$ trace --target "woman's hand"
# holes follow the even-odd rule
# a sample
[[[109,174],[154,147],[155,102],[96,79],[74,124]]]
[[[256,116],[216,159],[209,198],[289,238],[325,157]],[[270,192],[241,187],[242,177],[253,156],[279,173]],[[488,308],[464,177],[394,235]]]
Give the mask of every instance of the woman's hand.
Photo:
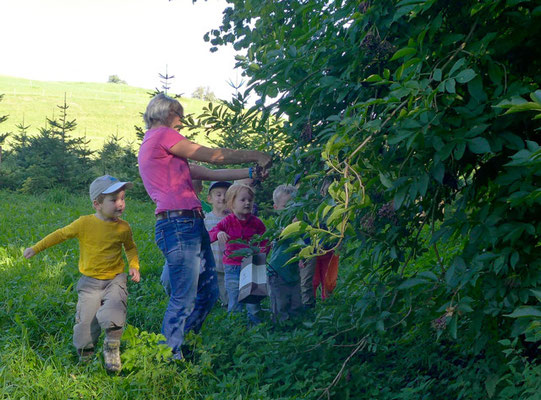
[[[272,158],[269,154],[261,152],[259,152],[257,162],[259,166],[263,167],[265,169],[269,168],[272,164]]]
[[[229,240],[229,236],[226,232],[220,231],[217,235],[218,240],[221,245],[225,245],[228,240]]]

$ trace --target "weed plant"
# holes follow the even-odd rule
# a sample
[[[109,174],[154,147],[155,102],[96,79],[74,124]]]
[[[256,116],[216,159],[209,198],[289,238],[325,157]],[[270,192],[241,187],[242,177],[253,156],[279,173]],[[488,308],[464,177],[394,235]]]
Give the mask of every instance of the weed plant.
[[[505,344],[507,358],[498,350],[473,357],[461,348],[459,341],[444,333],[440,338],[428,322],[431,318],[429,307],[417,309],[408,321],[378,332],[365,327],[377,314],[365,308],[371,294],[359,284],[362,260],[342,260],[337,292],[325,302],[320,302],[300,318],[282,326],[271,326],[267,311],[265,323],[248,330],[244,316],[227,316],[223,308],[216,306],[198,335],[191,333],[186,336],[189,357],[183,362],[167,362],[169,350],[161,344],[160,326],[167,300],[159,281],[163,258],[153,242],[153,204],[128,198],[124,218],[131,224],[141,260],[141,283],[129,285],[128,324],[123,337],[123,371],[118,375],[106,374],[100,355],[87,365],[79,364],[71,343],[73,321],[75,312],[78,250],[74,239],[49,249],[30,260],[22,258],[22,250],[53,230],[63,226],[81,215],[93,212],[87,197],[61,191],[54,191],[38,196],[0,192],[0,277],[0,399],[239,399],[467,399],[536,399],[540,390],[540,369],[534,362],[526,360],[511,342]],[[434,256],[427,252],[419,263],[429,263]],[[453,243],[439,253],[453,255]],[[264,310],[269,308],[268,300],[263,303]]]

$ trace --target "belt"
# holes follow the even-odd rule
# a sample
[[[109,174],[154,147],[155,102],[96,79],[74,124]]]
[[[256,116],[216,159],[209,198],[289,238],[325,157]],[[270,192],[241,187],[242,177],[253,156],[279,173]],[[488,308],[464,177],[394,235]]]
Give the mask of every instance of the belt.
[[[190,210],[185,209],[181,210],[172,210],[166,211],[156,214],[156,219],[161,220],[169,218],[181,217],[198,218],[204,219],[204,213],[200,209],[196,209]]]

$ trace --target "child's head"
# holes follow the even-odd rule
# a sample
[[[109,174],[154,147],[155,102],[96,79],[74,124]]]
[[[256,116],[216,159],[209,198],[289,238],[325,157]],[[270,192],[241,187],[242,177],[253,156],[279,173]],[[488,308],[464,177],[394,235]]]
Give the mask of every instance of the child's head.
[[[255,182],[253,178],[244,178],[246,179],[242,179],[236,180],[235,179],[234,184],[238,184],[245,185],[251,187],[255,194],[255,186],[254,182]]]
[[[212,206],[214,211],[221,211],[226,208],[226,204],[225,195],[228,189],[232,184],[226,181],[215,181],[210,184],[207,200]]]
[[[296,195],[297,189],[295,186],[283,184],[275,188],[273,195],[274,209],[281,210],[285,208],[289,200]]]
[[[91,184],[89,190],[89,194],[94,207],[99,215],[105,217],[105,219],[115,219],[121,215],[125,208],[124,197],[125,189],[129,189],[133,187],[133,183],[129,182],[122,182],[115,178],[109,175],[105,175],[95,179]]]
[[[230,210],[238,217],[245,217],[252,212],[254,196],[255,195],[253,190],[249,185],[239,184],[236,183],[231,186],[228,189],[225,196],[226,203]]]

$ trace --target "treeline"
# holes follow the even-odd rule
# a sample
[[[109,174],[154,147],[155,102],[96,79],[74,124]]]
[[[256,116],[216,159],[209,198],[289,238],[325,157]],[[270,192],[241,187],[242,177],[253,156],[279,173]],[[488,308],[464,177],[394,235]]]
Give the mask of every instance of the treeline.
[[[108,173],[124,180],[138,180],[136,147],[134,143],[125,142],[116,135],[111,135],[100,150],[94,151],[89,148],[90,141],[82,137],[75,137],[73,133],[77,127],[76,119],[69,119],[69,105],[65,102],[59,106],[59,116],[53,119],[47,118],[46,126],[38,129],[37,134],[29,134],[30,127],[21,123],[17,125],[17,132],[2,133],[0,145],[9,140],[9,149],[4,149],[0,166],[0,189],[8,189],[30,194],[36,194],[50,189],[62,187],[74,191],[85,191],[92,180],[97,176]],[[138,196],[143,195],[144,190],[135,190],[131,194]],[[4,122],[9,117],[4,115],[0,122]]]

